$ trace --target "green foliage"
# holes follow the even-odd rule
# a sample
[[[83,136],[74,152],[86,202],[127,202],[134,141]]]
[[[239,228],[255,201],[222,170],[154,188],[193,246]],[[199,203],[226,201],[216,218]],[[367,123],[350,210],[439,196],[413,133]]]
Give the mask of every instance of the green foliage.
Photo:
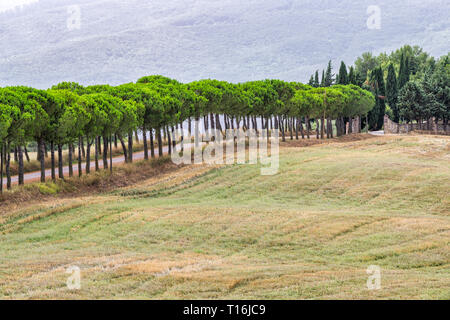
[[[398,86],[399,89],[402,89],[405,84],[410,80],[409,60],[409,58],[402,53],[400,63],[399,75]]]
[[[308,85],[278,80],[263,80],[236,84],[215,80],[202,80],[184,84],[169,78],[157,75],[140,78],[137,82],[117,86],[99,85],[84,87],[76,82],[63,82],[46,91],[27,87],[16,87],[0,88],[0,142],[12,146],[22,146],[31,141],[65,144],[72,143],[82,137],[93,139],[98,136],[125,135],[140,128],[157,130],[166,126],[174,126],[190,118],[198,118],[212,114],[222,114],[238,120],[248,116],[262,117],[285,116],[318,118],[316,117],[352,117],[368,115],[370,128],[376,130],[382,128],[387,100],[395,122],[403,118],[409,121],[433,117],[446,123],[450,117],[449,104],[450,55],[445,56],[436,61],[418,47],[406,46],[388,55],[384,53],[377,56],[365,52],[349,69],[342,61],[335,83],[331,60],[323,71],[320,84],[318,69],[311,77]]]
[[[392,112],[393,120],[394,121],[398,123],[399,121],[399,114],[397,106],[398,96],[398,90],[397,79],[394,67],[395,66],[391,63],[389,66],[386,87],[386,98],[390,108]]]
[[[316,70],[314,78],[314,82],[313,87],[318,87],[320,86],[319,79],[319,72],[320,71]]]
[[[344,62],[342,60],[339,72],[338,80],[337,83],[340,84],[346,85],[349,84],[349,76],[347,72],[347,68]]]
[[[328,64],[324,79],[323,84],[324,87],[329,87],[333,84],[335,79],[334,78],[334,74],[332,74],[332,64],[331,59]]]
[[[60,190],[59,186],[55,183],[46,183],[44,184],[42,183],[38,185],[39,191],[41,194],[46,195],[52,195],[57,194]]]
[[[370,85],[375,96],[375,107],[370,111],[368,116],[369,120],[369,128],[372,130],[380,130],[383,126],[384,122],[384,118],[386,106],[385,107],[386,91],[382,68],[380,67],[372,71],[370,78]]]
[[[423,118],[424,112],[423,106],[425,102],[426,96],[422,86],[419,82],[409,81],[400,91],[398,104],[400,116],[407,121],[416,120]]]

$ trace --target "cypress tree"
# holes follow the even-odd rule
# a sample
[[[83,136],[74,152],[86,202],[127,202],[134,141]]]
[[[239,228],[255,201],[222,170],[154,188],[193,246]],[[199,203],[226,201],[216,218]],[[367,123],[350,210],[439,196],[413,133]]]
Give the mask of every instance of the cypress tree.
[[[331,59],[328,64],[327,70],[325,74],[324,83],[324,87],[331,87],[333,84],[334,79],[333,78],[334,75],[332,73],[332,66]]]
[[[339,84],[345,85],[349,84],[349,77],[347,72],[347,68],[344,62],[342,60],[341,64],[338,77],[336,81]]]
[[[312,74],[308,83],[308,85],[313,86],[314,86],[314,77]]]
[[[404,75],[406,83],[410,81],[411,68],[410,67],[410,60],[408,56],[405,57],[405,62]]]
[[[325,72],[323,69],[322,73],[322,77],[320,85],[320,87],[324,87],[325,85]]]
[[[320,86],[319,79],[319,72],[317,69],[315,73],[314,83],[314,87],[318,87]]]
[[[404,67],[404,54],[402,53],[401,55],[400,62],[398,78],[398,89],[401,89],[402,87],[402,78]]]
[[[351,66],[350,69],[348,78],[349,84],[358,85],[357,83],[356,74],[353,66]]]
[[[399,90],[408,82],[410,78],[409,61],[408,57],[406,56],[402,53],[401,57],[400,68],[398,79],[398,90]]]
[[[394,67],[392,63],[391,63],[388,68],[388,73],[386,87],[386,95],[387,101],[394,114],[394,119],[392,120],[398,123],[399,121],[399,114],[397,106],[398,96],[398,90],[397,79]]]
[[[372,130],[380,130],[383,126],[384,122],[385,108],[385,100],[386,92],[384,79],[383,74],[381,67],[379,67],[372,71],[371,77],[372,89],[375,95],[376,99],[376,104],[372,111],[369,112],[369,128]]]

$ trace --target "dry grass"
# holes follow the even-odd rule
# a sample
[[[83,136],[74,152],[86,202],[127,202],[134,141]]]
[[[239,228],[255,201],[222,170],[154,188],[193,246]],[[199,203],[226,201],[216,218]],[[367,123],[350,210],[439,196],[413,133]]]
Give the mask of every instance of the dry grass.
[[[166,156],[165,157],[152,159],[149,161],[140,161],[130,164],[122,164],[114,166],[112,175],[109,170],[95,171],[88,175],[84,174],[80,179],[78,176],[72,178],[68,178],[54,182],[50,181],[45,183],[29,183],[22,187],[14,186],[11,191],[6,190],[0,196],[0,209],[6,211],[12,207],[23,207],[24,203],[46,200],[63,197],[68,198],[78,197],[87,194],[92,194],[108,192],[115,188],[119,188],[134,184],[148,178],[154,178],[159,177],[161,173],[174,172],[179,167],[171,162],[170,157]]]
[[[334,142],[306,147],[281,148],[280,173],[274,177],[260,176],[258,166],[239,165],[222,167],[189,166],[163,172],[138,183],[106,192],[65,199],[56,198],[3,212],[0,216],[0,298],[79,299],[83,298],[222,299],[401,299],[450,299],[450,202],[448,198],[450,174],[450,138],[430,136],[392,136],[340,143]],[[370,265],[380,265],[382,274],[382,290],[368,292],[366,268]],[[82,289],[70,292],[65,285],[68,276],[64,270],[73,265],[80,266],[82,275]]]

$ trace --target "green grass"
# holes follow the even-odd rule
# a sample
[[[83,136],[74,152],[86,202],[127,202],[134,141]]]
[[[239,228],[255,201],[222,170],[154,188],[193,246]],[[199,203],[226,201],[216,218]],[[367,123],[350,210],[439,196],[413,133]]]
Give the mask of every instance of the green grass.
[[[281,148],[279,175],[261,176],[258,166],[239,165],[222,167],[191,166],[182,168],[175,174],[165,174],[132,186],[101,194],[69,199],[57,199],[3,212],[0,216],[0,298],[57,298],[246,299],[250,298],[265,299],[450,299],[450,203],[448,197],[450,191],[449,138],[417,137],[382,137],[361,141],[320,145],[306,148]],[[82,290],[72,292],[66,288],[66,269],[74,264],[81,267]],[[382,290],[368,291],[366,285],[367,277],[366,270],[369,265],[381,266]]]

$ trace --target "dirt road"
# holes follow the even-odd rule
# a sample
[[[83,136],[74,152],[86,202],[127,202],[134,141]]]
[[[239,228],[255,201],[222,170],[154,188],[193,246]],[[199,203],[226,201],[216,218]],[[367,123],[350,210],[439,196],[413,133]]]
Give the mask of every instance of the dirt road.
[[[35,182],[40,180],[40,171],[33,172],[27,173],[24,176],[25,183],[30,182]],[[113,165],[121,164],[125,162],[125,158],[122,154],[122,156],[115,157],[112,159]],[[140,160],[144,159],[144,151],[133,153],[133,160]],[[69,176],[69,166],[63,166],[63,172],[65,176]],[[46,169],[45,174],[47,180],[51,179],[51,169]],[[78,163],[74,162],[73,168],[75,177],[78,173]],[[18,184],[18,176],[12,176],[11,179],[13,185]],[[92,172],[95,170],[95,162],[92,158],[90,166]],[[163,148],[163,154],[168,154],[168,148],[167,146]],[[83,172],[85,172],[87,166],[84,161],[82,167]],[[100,168],[103,168],[103,162],[100,158],[99,163]],[[3,184],[6,187],[6,180],[4,177]],[[158,155],[158,150],[155,150],[157,157]],[[58,170],[56,167],[56,173],[58,176]],[[109,164],[109,157],[108,162]]]

